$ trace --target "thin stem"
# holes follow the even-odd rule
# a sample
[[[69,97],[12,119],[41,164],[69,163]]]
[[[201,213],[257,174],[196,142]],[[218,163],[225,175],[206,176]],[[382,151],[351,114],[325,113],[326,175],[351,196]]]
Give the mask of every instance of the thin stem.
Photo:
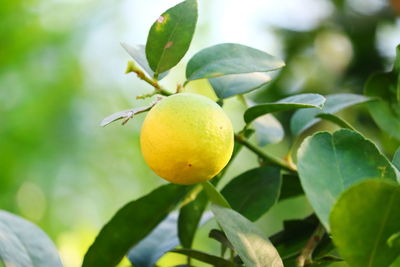
[[[314,232],[310,238],[307,242],[296,261],[298,267],[302,267],[312,263],[312,255],[315,249],[318,245],[324,235],[326,231],[324,227],[323,227],[321,223],[319,223],[319,224]]]
[[[254,153],[262,159],[273,164],[281,167],[284,169],[291,171],[297,171],[295,167],[283,160],[279,158],[269,154],[268,153],[261,150],[257,147],[250,143],[248,140],[241,136],[237,134],[235,134],[235,140],[245,146]]]
[[[167,96],[172,95],[172,93],[168,92],[168,91],[161,87],[156,79],[152,79],[146,76],[144,72],[139,68],[137,67],[133,61],[128,61],[128,65],[126,70],[125,73],[127,74],[132,72],[137,74],[138,77],[142,80],[146,82],[155,88],[155,92],[159,94]]]

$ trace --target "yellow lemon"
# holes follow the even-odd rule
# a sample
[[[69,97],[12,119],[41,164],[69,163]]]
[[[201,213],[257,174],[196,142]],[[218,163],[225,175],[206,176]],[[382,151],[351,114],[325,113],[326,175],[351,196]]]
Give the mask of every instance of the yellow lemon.
[[[180,93],[168,97],[162,100],[153,107],[146,116],[142,127],[140,140],[142,153],[147,164],[159,176],[173,183],[180,184],[192,184],[207,181],[220,172],[227,164],[232,154],[234,141],[233,129],[230,120],[219,105],[208,98],[200,95],[188,93]]]

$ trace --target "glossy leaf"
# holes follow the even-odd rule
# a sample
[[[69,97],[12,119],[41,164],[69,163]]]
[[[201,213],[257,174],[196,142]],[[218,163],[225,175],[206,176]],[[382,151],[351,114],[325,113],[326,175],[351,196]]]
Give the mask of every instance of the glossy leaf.
[[[395,180],[396,174],[394,169],[391,164],[372,142],[356,132],[346,129],[342,129],[331,134],[327,132],[321,132],[305,139],[298,151],[298,170],[303,188],[309,201],[320,220],[324,224],[325,228],[329,230],[329,224],[328,220],[330,211],[340,193],[344,191],[353,184],[367,178],[376,177],[380,177]]]
[[[281,186],[281,176],[279,168],[268,166],[257,168],[247,171],[233,179],[225,186],[221,192],[225,198],[230,204],[232,208],[251,221],[255,221],[270,209],[278,200]]]
[[[190,187],[171,184],[166,184],[156,189],[147,195],[127,204],[118,211],[108,223],[104,226],[87,252],[84,258],[83,267],[100,266],[113,266],[117,265],[130,248],[136,245],[154,229],[169,214],[188,191]]]
[[[244,119],[246,123],[249,123],[258,117],[264,115],[268,113],[291,110],[302,108],[322,108],[325,101],[324,97],[318,94],[300,94],[285,98],[273,103],[268,103],[256,105],[248,108],[244,114]]]
[[[278,69],[284,66],[284,62],[262,51],[243,45],[232,43],[225,43],[209,47],[202,50],[193,56],[187,64],[186,73],[187,81],[205,78],[213,78],[233,74],[260,72],[266,72]]]
[[[400,146],[396,151],[393,157],[393,158],[392,162],[394,166],[396,166],[399,171],[400,171]]]
[[[395,246],[390,247],[387,242],[390,237],[399,231],[400,214],[399,210],[400,204],[400,186],[387,180],[379,179],[369,179],[351,187],[342,194],[333,208],[330,219],[332,237],[338,249],[340,254],[350,266],[359,267],[382,267],[389,266],[397,257],[400,253],[400,247]]]
[[[186,0],[169,9],[160,16],[154,23],[151,28],[147,39],[146,48],[146,55],[149,65],[154,72],[155,76],[172,68],[180,61],[187,51],[190,45],[195,29],[197,21],[197,4],[196,0]]]
[[[216,205],[212,205],[212,210],[218,223],[219,223],[229,240],[245,265],[246,266],[267,266],[282,267],[283,265],[281,258],[275,248],[268,239],[255,225],[238,213],[233,210]]]
[[[192,258],[202,262],[207,263],[213,266],[228,267],[233,267],[237,266],[233,263],[223,258],[206,253],[201,251],[189,249],[175,249],[170,252],[172,252],[188,256]]]
[[[272,79],[268,74],[259,72],[253,72],[255,73],[234,74],[213,78],[209,78],[209,81],[213,89],[216,94],[220,99],[224,99],[235,95],[242,94],[258,89],[266,85]]]
[[[208,203],[208,199],[204,191],[200,191],[195,199],[185,205],[180,209],[178,223],[178,234],[181,245],[185,248],[191,248],[196,231],[203,213]]]
[[[153,77],[154,76],[154,72],[153,71],[150,67],[147,61],[145,49],[145,45],[129,45],[125,43],[121,43],[121,45],[125,50],[135,61],[149,77]],[[168,73],[168,72],[159,73],[158,80],[160,80],[165,77]]]
[[[318,118],[320,118],[331,122],[339,126],[340,127],[352,130],[355,130],[350,124],[341,118],[333,114],[327,113],[321,113],[315,116]]]
[[[209,201],[215,204],[228,208],[230,208],[230,205],[221,193],[216,189],[214,185],[209,182],[204,182],[203,184],[202,182],[203,189],[207,196]]]
[[[307,129],[315,124],[321,120],[319,118],[315,118],[317,114],[324,113],[329,113],[333,114],[343,109],[353,105],[366,102],[371,100],[370,98],[362,95],[350,94],[335,94],[326,96],[326,101],[322,110],[316,108],[299,110],[295,112],[291,120],[291,130],[294,135],[298,135]]]
[[[44,232],[34,224],[8,212],[0,210],[0,262],[4,262],[4,267],[21,266],[50,267],[61,267],[62,265],[56,247]]]

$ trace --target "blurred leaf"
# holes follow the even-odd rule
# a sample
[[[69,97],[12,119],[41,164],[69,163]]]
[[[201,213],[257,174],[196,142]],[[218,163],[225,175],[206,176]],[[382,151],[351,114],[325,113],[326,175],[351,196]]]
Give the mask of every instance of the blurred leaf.
[[[213,266],[229,267],[233,267],[237,266],[233,263],[220,257],[208,254],[204,252],[196,250],[188,249],[173,249],[175,250],[171,250],[171,252],[178,253],[184,255],[186,255],[192,258],[202,262],[207,263]]]
[[[393,160],[392,160],[394,167],[395,165],[400,172],[400,146],[396,151],[393,157]]]
[[[216,189],[214,185],[209,182],[204,182],[202,184],[204,191],[205,192],[207,196],[209,201],[215,204],[225,207],[230,208],[230,206],[229,204],[222,194]]]
[[[329,121],[339,126],[340,127],[348,129],[355,131],[356,131],[350,124],[341,118],[333,114],[327,113],[319,113],[321,114],[317,114],[316,117],[319,118]]]
[[[314,210],[327,230],[329,227],[329,214],[332,207],[340,193],[353,184],[361,180],[373,177],[389,178],[395,180],[396,174],[394,169],[391,164],[372,142],[356,132],[346,129],[342,129],[331,134],[327,132],[319,132],[305,139],[298,151],[298,170],[303,189]]]
[[[188,62],[186,70],[186,77],[188,81],[206,78],[213,78],[231,74],[235,74],[259,72],[266,72],[278,69],[284,66],[284,62],[262,51],[243,45],[232,43],[225,43],[209,47],[202,50],[193,56]]]
[[[314,108],[312,109],[304,109],[296,111],[293,116],[291,120],[291,130],[294,135],[298,135],[307,129],[315,124],[321,120],[315,117],[316,115],[322,113],[335,113],[343,109],[353,105],[369,101],[371,100],[370,98],[365,96],[353,94],[334,94],[326,96],[326,101],[322,110]]]
[[[138,242],[148,235],[175,207],[191,187],[175,185],[176,184],[167,184],[156,189],[149,194],[127,204],[118,211],[108,223],[104,226],[87,252],[84,258],[83,267],[100,266],[114,266],[118,264],[131,247],[135,246]]]
[[[197,21],[197,4],[196,0],[186,0],[169,9],[160,16],[153,24],[149,32],[146,45],[146,56],[151,69],[155,72],[155,76],[172,68],[180,61],[187,51],[190,45],[195,29]]]
[[[372,117],[379,127],[393,137],[400,140],[400,105],[397,101],[397,95],[396,91],[397,83],[396,78],[392,72],[387,73],[377,73],[370,76],[366,83],[364,90],[365,95],[373,97],[377,97],[380,99],[368,103],[368,109]]]
[[[258,145],[261,146],[266,146],[264,145],[279,143],[283,139],[284,135],[284,130],[281,124],[274,116],[270,114],[266,114],[257,118],[253,122],[253,126],[255,129],[255,133]]]
[[[263,167],[257,168],[247,171],[233,179],[223,188],[221,192],[233,209],[252,221],[256,220],[269,210],[278,200],[281,186],[281,178],[280,169],[276,167],[265,166]]]
[[[280,192],[279,201],[289,198],[295,197],[304,194],[304,192],[301,185],[299,177],[296,175],[290,175],[284,174],[282,178],[282,184]]]
[[[204,211],[208,203],[208,199],[204,191],[201,191],[194,200],[188,203],[181,208],[179,213],[178,226],[178,234],[181,245],[185,248],[191,248],[194,237],[201,218]]]
[[[209,81],[214,90],[216,94],[220,99],[224,99],[238,94],[243,94],[260,88],[267,84],[272,79],[268,74],[260,72],[254,72],[252,73],[234,74],[213,78],[209,78]]]
[[[158,260],[162,256],[167,252],[172,249],[179,245],[179,241],[177,235],[177,212],[172,212],[148,235],[135,246],[129,250],[128,255],[127,255],[132,264],[136,267],[152,267]]]
[[[4,267],[23,266],[48,267],[57,267],[62,266],[57,249],[47,235],[39,228],[30,222],[8,212],[0,210],[0,261],[4,262]]]
[[[212,229],[209,234],[209,237],[219,242],[225,246],[229,248],[234,250],[234,248],[230,241],[227,238],[224,232],[221,231],[216,229]]]
[[[125,43],[121,43],[121,45],[126,51],[135,61],[145,72],[149,77],[153,77],[154,76],[154,72],[153,71],[148,64],[145,52],[145,46],[143,45],[129,45]],[[160,73],[158,77],[158,81],[165,77],[168,73],[168,71],[166,72]]]
[[[398,248],[396,249],[400,248],[400,232],[398,232],[393,234],[388,238],[387,243],[387,245],[391,248]]]
[[[400,247],[389,247],[387,241],[391,235],[399,231],[400,214],[399,210],[400,204],[400,186],[387,180],[379,179],[370,179],[353,186],[344,192],[339,198],[332,210],[330,218],[331,230],[332,236],[341,256],[347,261],[350,266],[358,267],[382,267],[389,266],[396,258],[400,253]]]
[[[244,116],[245,123],[249,123],[258,117],[265,114],[274,112],[285,111],[294,109],[305,108],[322,108],[325,101],[324,97],[318,94],[298,94],[300,95],[295,95],[285,98],[273,103],[268,103],[256,105],[249,108],[245,111]]]
[[[283,267],[282,261],[277,251],[265,235],[251,222],[238,213],[231,209],[222,207],[217,205],[212,205],[211,209],[214,214],[217,221],[222,228],[231,244],[235,247],[236,251],[246,266],[266,266]]]

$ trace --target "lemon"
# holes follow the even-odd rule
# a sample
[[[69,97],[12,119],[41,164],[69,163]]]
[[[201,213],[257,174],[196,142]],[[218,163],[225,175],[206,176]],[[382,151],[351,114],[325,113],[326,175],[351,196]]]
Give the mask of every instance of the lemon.
[[[219,173],[227,164],[232,154],[234,141],[233,129],[230,120],[221,107],[207,97],[190,93],[181,93],[167,97],[155,105],[148,113],[142,126],[140,140],[142,153],[147,164],[157,175],[173,183],[187,185],[207,181]]]

